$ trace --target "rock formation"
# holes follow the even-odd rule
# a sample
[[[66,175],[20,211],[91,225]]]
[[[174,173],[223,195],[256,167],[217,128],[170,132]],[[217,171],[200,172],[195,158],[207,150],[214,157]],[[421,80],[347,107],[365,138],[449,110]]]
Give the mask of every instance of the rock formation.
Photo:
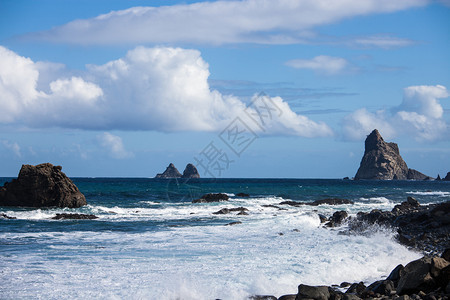
[[[84,196],[75,185],[62,171],[62,166],[54,166],[49,163],[44,163],[36,166],[28,165],[23,165],[18,176],[18,178],[6,183],[3,187],[0,187],[0,206],[14,206],[37,207],[62,207],[75,208],[83,206],[87,204]]]
[[[200,178],[200,176],[196,168],[193,164],[189,163],[190,164],[187,164],[182,176],[182,178]]]
[[[444,181],[450,181],[450,172],[448,172],[445,178],[441,179]]]
[[[427,180],[431,178],[413,169],[409,169],[407,165],[400,155],[398,145],[395,143],[386,143],[376,128],[365,140],[365,151],[358,170],[355,176],[355,180],[362,179],[391,180],[394,179],[403,180],[407,179],[420,180]]]
[[[182,176],[181,174],[173,164],[174,163],[170,163],[169,165],[163,173],[160,173],[155,176],[155,178],[181,178]]]
[[[229,196],[227,194],[221,193],[210,193],[202,196],[201,198],[193,200],[192,203],[209,203],[214,202],[227,201],[229,200]]]

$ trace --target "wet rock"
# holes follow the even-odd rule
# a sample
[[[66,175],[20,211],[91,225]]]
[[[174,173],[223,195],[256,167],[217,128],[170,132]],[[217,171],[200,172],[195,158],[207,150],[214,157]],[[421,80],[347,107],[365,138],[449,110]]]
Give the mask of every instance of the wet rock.
[[[242,222],[238,221],[234,221],[236,222],[231,222],[227,224],[224,225],[226,226],[230,226],[242,224]]]
[[[394,282],[390,280],[381,280],[375,282],[368,286],[366,290],[374,292],[375,294],[377,293],[382,295],[389,296],[394,292],[396,291],[395,287],[394,286]]]
[[[75,185],[62,171],[62,166],[54,166],[49,163],[44,163],[36,166],[30,165],[23,165],[19,173],[18,178],[6,183],[0,190],[0,206],[46,207],[62,207],[75,208],[83,206],[87,204],[84,196]]]
[[[346,220],[348,217],[348,213],[345,211],[336,211],[330,218],[329,222],[325,224],[325,226],[332,227],[334,227],[342,224],[342,222]]]
[[[283,295],[278,298],[278,300],[295,300],[297,295],[295,294],[286,294],[288,295]]]
[[[394,282],[395,287],[396,287],[398,282],[400,278],[400,274],[403,272],[404,266],[401,264],[399,265],[391,271],[390,275],[385,279]]]
[[[254,295],[247,298],[250,300],[276,300],[278,299],[274,296],[270,295]]]
[[[293,201],[289,200],[280,202],[279,205],[285,205],[296,206],[296,207],[304,205],[314,206],[325,205],[337,205],[354,204],[354,202],[346,199],[334,198],[329,198],[325,199],[317,200],[313,202],[307,202]]]
[[[360,283],[354,283],[349,287],[345,293],[348,294],[352,294],[361,295],[366,289],[366,287],[363,282],[358,282]]]
[[[240,213],[244,213],[249,210],[248,209],[243,207],[239,207],[235,208],[224,208],[218,211],[213,213],[214,214],[218,215],[223,214],[229,214],[230,212],[234,212],[239,211]]]
[[[209,193],[211,194],[206,194],[201,197],[200,199],[196,199],[191,202],[193,203],[207,203],[214,202],[227,201],[229,200],[229,196],[225,194],[221,193]]]
[[[16,217],[12,217],[7,215],[3,213],[1,213],[0,216],[0,218],[9,219],[18,219]]]
[[[321,214],[318,214],[319,218],[321,223],[324,223],[328,221],[328,219],[325,215]]]
[[[251,197],[250,196],[250,195],[246,193],[239,193],[235,195],[238,197],[245,198]]]
[[[301,284],[298,287],[298,293],[296,297],[296,300],[305,299],[326,300],[330,298],[329,288],[326,286],[312,286]]]
[[[76,220],[89,219],[97,219],[98,217],[94,215],[90,214],[86,214],[68,213],[61,213],[59,214],[55,214],[57,215],[53,217],[50,219],[59,220],[76,219]]]
[[[170,178],[181,178],[182,176],[181,174],[174,165],[175,164],[171,163],[169,165],[163,173],[160,173],[155,176],[155,178],[161,178],[165,179]]]
[[[364,179],[389,180],[395,179],[400,180],[410,179],[419,180],[424,180],[430,177],[413,169],[409,169],[399,152],[398,144],[392,143],[386,143],[381,136],[377,129],[375,129],[368,136],[365,141],[365,151],[358,170],[355,176],[355,180]]]

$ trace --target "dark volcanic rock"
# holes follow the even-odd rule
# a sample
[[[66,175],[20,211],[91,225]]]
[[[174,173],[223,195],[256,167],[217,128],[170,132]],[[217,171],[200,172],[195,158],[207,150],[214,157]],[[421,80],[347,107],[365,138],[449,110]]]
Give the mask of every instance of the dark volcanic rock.
[[[392,143],[386,143],[376,128],[365,140],[365,151],[358,170],[355,176],[355,180],[362,179],[367,179],[390,180],[394,179],[401,180],[409,179],[420,180],[430,179],[431,178],[413,169],[409,169],[399,152],[398,144]]]
[[[190,164],[187,164],[185,169],[183,172],[182,178],[200,178],[200,174],[198,172],[196,168],[193,164],[189,163]]]
[[[155,176],[155,178],[181,178],[182,176],[180,173],[173,164],[174,163],[170,163],[169,165],[163,173],[160,173]]]
[[[56,216],[54,217],[52,217],[52,219],[57,220],[76,219],[97,219],[98,217],[94,215],[90,214],[91,215],[85,214],[67,213],[59,213],[61,214],[56,214]]]
[[[249,210],[248,209],[243,207],[239,207],[235,208],[224,208],[218,211],[213,213],[214,214],[218,215],[223,214],[229,214],[231,212],[235,212],[237,211],[241,213],[244,213]]]
[[[62,166],[54,166],[50,163],[46,163],[34,166],[30,165],[23,165],[17,178],[5,184],[0,190],[0,206],[13,206],[36,207],[62,207],[75,208],[83,206],[87,204],[84,196],[75,185],[62,171]]]
[[[235,195],[238,197],[246,198],[250,197],[250,195],[246,193],[239,193]]]
[[[226,226],[230,226],[242,224],[242,222],[238,221],[234,221],[236,222],[231,222],[227,224],[224,225]]]
[[[326,286],[311,286],[307,285],[301,284],[298,287],[298,293],[296,297],[296,300],[307,299],[324,300],[328,300],[330,297],[329,288]]]
[[[438,174],[435,180],[437,181],[441,181],[441,178],[439,174]]]
[[[0,216],[0,218],[9,219],[18,219],[16,217],[12,217],[7,215],[3,213],[1,213]]]
[[[227,201],[229,200],[229,196],[225,194],[221,193],[209,193],[211,194],[206,194],[201,197],[201,198],[193,200],[192,203],[207,203],[214,202]]]
[[[329,222],[325,224],[325,226],[332,227],[334,227],[342,224],[348,217],[348,213],[345,211],[337,211],[330,217]]]
[[[296,206],[296,207],[304,205],[314,206],[323,205],[339,205],[350,204],[354,204],[354,202],[346,199],[334,198],[329,198],[327,199],[317,200],[313,202],[307,202],[293,201],[289,200],[280,202],[279,205],[285,205]]]
[[[278,299],[274,296],[270,295],[254,295],[247,298],[250,300],[276,300]]]
[[[450,181],[450,172],[448,172],[445,178],[441,179],[444,181]]]

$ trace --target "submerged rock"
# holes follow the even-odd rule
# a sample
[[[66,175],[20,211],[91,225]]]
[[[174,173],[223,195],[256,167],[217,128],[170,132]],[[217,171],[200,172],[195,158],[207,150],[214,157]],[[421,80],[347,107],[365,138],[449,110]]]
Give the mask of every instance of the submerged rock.
[[[182,178],[200,178],[200,174],[199,174],[197,169],[193,164],[189,163],[190,164],[187,164],[184,171],[183,172]]]
[[[160,173],[155,176],[155,178],[181,178],[182,176],[181,174],[173,164],[174,163],[170,163],[169,165],[163,173]]]
[[[90,214],[86,214],[68,213],[59,213],[55,216],[51,218],[55,220],[75,219],[97,219],[98,217],[94,215]]]
[[[75,208],[83,206],[87,204],[84,196],[75,185],[62,171],[62,166],[54,166],[49,163],[44,163],[36,166],[28,165],[23,165],[17,179],[13,179],[11,182],[7,182],[4,186],[0,188],[0,206],[46,207],[62,207]]]
[[[365,140],[365,151],[358,170],[355,176],[355,180],[362,179],[393,180],[391,179],[403,180],[407,179],[420,180],[426,180],[431,178],[413,169],[409,169],[407,165],[399,153],[399,149],[397,143],[386,143],[376,128]]]
[[[206,194],[201,197],[201,198],[193,200],[192,203],[207,203],[214,202],[227,201],[229,200],[229,196],[227,194],[221,193],[209,193],[211,194]]]

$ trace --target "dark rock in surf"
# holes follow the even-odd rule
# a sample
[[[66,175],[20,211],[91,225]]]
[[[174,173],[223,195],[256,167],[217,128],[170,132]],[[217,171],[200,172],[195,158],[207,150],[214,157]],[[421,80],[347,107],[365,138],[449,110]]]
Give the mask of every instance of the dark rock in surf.
[[[18,219],[16,217],[12,217],[7,215],[3,213],[1,213],[0,216],[0,218],[9,219]]]
[[[237,211],[241,213],[248,211],[248,209],[243,207],[239,207],[235,208],[224,208],[218,211],[213,213],[213,214],[218,215],[229,214],[231,212],[235,212]]]
[[[364,179],[389,180],[395,179],[400,180],[412,179],[413,180],[426,180],[431,178],[413,169],[409,169],[407,165],[399,153],[399,149],[397,143],[386,143],[381,136],[379,132],[375,128],[365,140],[365,151],[358,170],[355,176],[355,180]]]
[[[330,217],[329,222],[324,225],[328,227],[333,227],[341,225],[348,217],[348,213],[345,211],[337,211]]]
[[[30,165],[23,165],[19,173],[18,178],[6,183],[0,190],[0,206],[46,207],[62,207],[75,208],[83,206],[87,204],[84,196],[75,185],[62,171],[62,166],[54,166],[49,163],[44,163],[36,166]]]
[[[346,199],[334,198],[329,198],[325,199],[317,200],[313,202],[307,202],[293,201],[289,200],[280,202],[279,205],[288,205],[298,207],[298,206],[307,205],[311,206],[328,205],[341,205],[354,204],[354,202]]]
[[[207,203],[214,202],[227,201],[229,200],[229,196],[227,194],[221,193],[209,193],[211,194],[206,194],[201,197],[201,198],[193,200],[192,203]]]
[[[296,300],[307,299],[324,300],[328,300],[330,297],[329,288],[326,286],[311,286],[307,285],[301,284],[298,287],[298,293],[296,297]]]
[[[227,224],[224,225],[226,226],[230,226],[242,224],[242,222],[238,221],[234,221],[236,222],[231,222]]]
[[[169,165],[163,173],[160,173],[155,176],[155,178],[181,178],[182,176],[181,174],[173,164],[174,163],[170,163]]]
[[[200,175],[197,169],[193,164],[189,163],[190,164],[187,164],[184,171],[183,172],[182,178],[200,178]]]
[[[250,195],[246,193],[239,193],[235,195],[237,196],[236,197],[246,198],[250,197]]]
[[[97,219],[98,217],[94,215],[90,214],[86,214],[68,213],[62,213],[58,214],[55,214],[57,215],[53,217],[50,219],[59,220],[64,220],[73,219],[77,220],[92,219]]]

